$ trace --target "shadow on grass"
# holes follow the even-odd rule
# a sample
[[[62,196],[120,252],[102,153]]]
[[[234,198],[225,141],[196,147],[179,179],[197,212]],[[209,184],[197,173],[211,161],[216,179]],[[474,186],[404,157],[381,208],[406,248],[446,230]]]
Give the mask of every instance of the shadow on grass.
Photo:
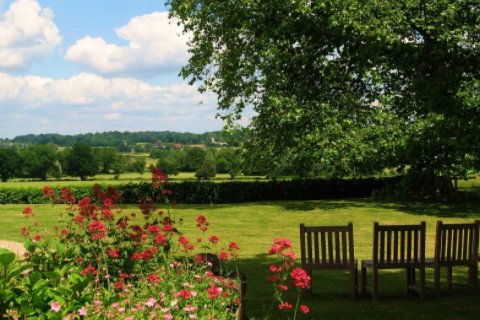
[[[480,309],[479,297],[472,294],[470,288],[460,287],[454,287],[453,291],[447,292],[444,285],[445,273],[442,269],[442,296],[437,300],[433,292],[427,291],[426,301],[421,303],[417,295],[407,295],[405,287],[406,276],[404,270],[394,270],[392,271],[379,271],[379,302],[372,302],[371,295],[364,296],[360,293],[355,302],[350,301],[349,290],[349,273],[342,271],[315,271],[313,277],[313,295],[306,300],[300,299],[300,303],[308,306],[310,310],[309,315],[297,315],[297,319],[423,319],[479,319]],[[269,266],[277,261],[266,254],[261,254],[252,258],[239,260],[239,268],[247,277],[246,305],[248,318],[262,319],[266,312],[271,309],[271,319],[287,319],[286,315],[278,310],[278,303],[273,300],[273,285],[265,279],[270,275]],[[467,281],[467,274],[465,270],[458,272],[454,269],[454,280],[461,282]],[[433,286],[433,274],[432,270],[427,270],[427,285]],[[284,300],[295,305],[296,295],[292,294]],[[367,283],[371,283],[372,276],[370,271],[367,275]],[[359,286],[361,280],[359,271]]]
[[[187,205],[198,210],[205,210],[233,208],[237,206],[247,207],[256,206],[276,206],[280,207],[284,210],[301,211],[309,211],[320,210],[325,211],[342,209],[371,208],[393,210],[412,215],[420,215],[435,216],[441,218],[465,218],[480,219],[480,197],[476,194],[468,194],[464,193],[451,198],[424,198],[416,197],[401,199],[386,200],[384,201],[371,198],[339,200],[292,201],[268,201],[247,203],[229,204],[201,205]]]

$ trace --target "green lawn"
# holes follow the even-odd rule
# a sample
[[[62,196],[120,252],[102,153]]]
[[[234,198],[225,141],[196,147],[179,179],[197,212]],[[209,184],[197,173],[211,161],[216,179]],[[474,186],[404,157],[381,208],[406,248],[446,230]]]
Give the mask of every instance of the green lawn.
[[[371,199],[360,199],[339,201],[269,202],[227,205],[178,205],[174,215],[178,222],[181,217],[184,222],[180,228],[187,238],[193,240],[202,236],[195,226],[195,219],[200,214],[204,214],[211,225],[204,238],[214,234],[220,237],[219,248],[227,246],[230,241],[236,241],[241,248],[238,268],[245,273],[247,278],[247,317],[261,317],[264,303],[269,307],[272,298],[270,285],[266,280],[269,265],[277,260],[267,254],[274,237],[287,237],[291,239],[298,258],[300,253],[298,245],[299,223],[326,225],[343,225],[350,221],[354,223],[355,253],[358,260],[371,258],[371,250],[373,222],[378,221],[382,224],[415,224],[424,219],[427,223],[427,256],[433,255],[435,224],[438,219],[447,222],[462,222],[480,219],[479,200],[472,198],[457,200],[418,200],[387,202],[377,202]],[[432,292],[427,294],[427,300],[423,303],[419,303],[418,298],[404,295],[405,271],[382,271],[380,275],[380,302],[373,303],[370,296],[360,298],[355,303],[349,300],[348,274],[344,272],[318,272],[314,274],[314,296],[307,303],[311,310],[309,316],[302,319],[480,319],[480,296],[472,296],[468,288],[459,287],[449,293],[444,291],[440,299],[436,300]],[[1,205],[0,210],[0,238],[21,241],[20,230],[26,222],[22,214],[25,205]],[[31,206],[37,214],[34,221],[39,221],[41,233],[58,224],[58,215],[65,210],[60,204],[53,208],[46,205]],[[454,277],[459,281],[465,280],[466,276],[465,270],[454,270]],[[134,205],[124,206],[124,214],[139,213]],[[427,284],[432,285],[433,273],[427,270]],[[272,319],[282,318],[280,314]]]
[[[0,182],[0,187],[35,187],[42,188],[46,185],[50,186],[57,185],[65,186],[86,185],[92,185],[96,183],[114,185],[132,182],[136,183],[144,181],[151,181],[151,173],[147,171],[142,175],[131,172],[118,174],[117,178],[115,174],[99,174],[85,181],[81,181],[80,178],[64,177],[60,180],[49,178],[45,181],[40,181],[39,179],[25,178],[17,178],[11,179],[6,182]],[[265,176],[240,176],[232,180],[228,174],[217,174],[215,178],[209,181],[218,182],[241,181],[256,181],[254,180],[266,181]],[[169,181],[173,182],[192,181],[197,181],[197,179],[194,172],[182,172],[177,175],[169,177]]]

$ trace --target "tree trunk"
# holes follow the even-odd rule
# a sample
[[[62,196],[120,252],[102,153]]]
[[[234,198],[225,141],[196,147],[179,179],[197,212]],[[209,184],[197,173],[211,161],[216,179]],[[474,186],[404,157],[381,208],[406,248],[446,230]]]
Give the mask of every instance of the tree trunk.
[[[426,194],[445,195],[449,195],[454,194],[456,190],[455,189],[451,177],[445,176],[439,176],[435,174],[433,168],[427,171],[424,177],[424,184],[421,184],[420,187],[421,191]]]

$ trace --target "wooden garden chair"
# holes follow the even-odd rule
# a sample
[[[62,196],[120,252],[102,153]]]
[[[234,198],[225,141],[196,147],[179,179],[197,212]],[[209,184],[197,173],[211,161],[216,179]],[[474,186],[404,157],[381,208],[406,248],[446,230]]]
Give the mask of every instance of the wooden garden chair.
[[[357,285],[358,280],[357,273],[357,262],[354,258],[353,224],[349,222],[347,226],[306,226],[302,223],[300,227],[301,263],[302,268],[313,280],[313,270],[350,270],[350,297],[352,301],[356,299]],[[306,298],[308,293],[313,293],[312,284],[303,290],[303,297]]]
[[[476,219],[473,223],[445,224],[441,221],[437,221],[436,232],[435,249],[434,258],[430,258],[426,260],[426,267],[434,269],[434,290],[437,297],[440,296],[440,270],[443,266],[447,269],[446,276],[448,290],[452,290],[452,285],[464,285],[472,287],[473,294],[478,293],[478,267],[479,255],[478,251],[479,245],[479,235],[480,221]],[[469,271],[468,283],[456,283],[452,282],[452,268],[456,266],[467,266]]]
[[[406,269],[406,289],[407,295],[415,291],[420,293],[420,301],[425,300],[425,252],[426,224],[423,220],[419,225],[386,225],[380,226],[378,222],[374,222],[373,241],[373,255],[372,260],[361,260],[362,284],[362,293],[365,294],[367,290],[371,292],[373,297],[373,301],[378,301],[378,271],[382,269]],[[367,286],[367,269],[371,269],[373,276],[372,287]],[[415,269],[419,269],[420,278],[418,286],[415,282]]]

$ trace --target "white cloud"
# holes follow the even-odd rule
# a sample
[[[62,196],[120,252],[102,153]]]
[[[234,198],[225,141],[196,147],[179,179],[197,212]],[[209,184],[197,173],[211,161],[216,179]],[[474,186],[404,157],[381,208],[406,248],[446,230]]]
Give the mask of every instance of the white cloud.
[[[41,8],[37,1],[29,0],[18,0],[10,5],[9,9],[5,12],[0,12],[0,71],[24,71],[29,69],[33,62],[39,62],[46,58],[62,40],[57,27],[53,22],[53,12],[48,8]]]
[[[87,36],[79,40],[67,50],[65,56],[66,60],[77,64],[89,71],[109,76],[119,76],[152,77],[160,74],[179,71],[179,66],[187,62],[188,58],[187,47],[188,35],[181,35],[182,28],[176,22],[168,19],[168,12],[156,12],[151,14],[132,18],[128,24],[115,30],[118,36],[129,41],[129,46],[121,46],[106,43],[103,38],[94,38]]]
[[[0,138],[10,137],[30,133],[49,133],[72,134],[78,133],[115,130],[124,131],[160,131],[164,130],[188,132],[202,132],[222,129],[222,121],[212,118],[216,113],[216,99],[209,94],[203,95],[197,92],[195,87],[185,83],[163,87],[150,85],[144,82],[129,78],[117,78],[109,79],[89,73],[84,73],[65,79],[57,80],[35,76],[16,77],[0,72]],[[199,101],[205,102],[199,107]]]

